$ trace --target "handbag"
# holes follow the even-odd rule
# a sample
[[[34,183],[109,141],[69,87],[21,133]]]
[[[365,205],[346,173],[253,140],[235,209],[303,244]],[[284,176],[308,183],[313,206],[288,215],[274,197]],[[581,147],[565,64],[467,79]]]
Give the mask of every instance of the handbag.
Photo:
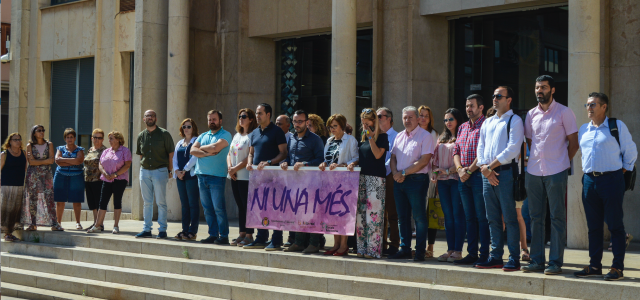
[[[521,162],[520,166],[520,170],[518,170],[518,165],[513,158],[512,163],[513,187],[513,195],[514,201],[524,201],[527,197],[525,185],[525,180],[524,161]],[[515,114],[510,117],[507,126],[507,143],[508,145],[511,120]],[[523,160],[525,156],[524,147],[524,142],[521,145],[521,150],[520,154],[521,160]]]
[[[627,170],[624,174],[625,190],[623,191],[634,190],[636,178],[637,169],[635,163],[633,169],[634,170]],[[620,146],[619,134],[617,124],[617,118],[609,118],[608,124],[611,135],[615,138],[619,145]]]
[[[441,205],[440,198],[428,198],[428,209],[427,213],[428,221],[428,228],[431,229],[445,230],[444,221],[444,214]]]

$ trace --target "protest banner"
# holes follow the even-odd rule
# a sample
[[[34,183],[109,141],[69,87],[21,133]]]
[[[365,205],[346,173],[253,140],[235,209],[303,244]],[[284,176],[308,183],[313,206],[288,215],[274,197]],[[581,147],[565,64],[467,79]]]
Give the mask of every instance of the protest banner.
[[[250,172],[246,227],[251,228],[283,230],[301,232],[341,235],[354,235],[359,183],[359,168],[352,172],[344,168],[337,168],[330,172],[328,166],[325,171],[321,171],[316,167],[304,167],[295,172],[291,166],[286,172],[279,167],[266,167],[259,172],[255,168]]]

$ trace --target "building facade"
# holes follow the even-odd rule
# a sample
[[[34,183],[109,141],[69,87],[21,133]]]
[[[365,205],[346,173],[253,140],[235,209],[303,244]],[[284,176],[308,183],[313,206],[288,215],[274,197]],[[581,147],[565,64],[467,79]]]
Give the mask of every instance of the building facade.
[[[583,105],[590,91],[603,91],[611,97],[610,114],[625,121],[636,140],[640,140],[640,123],[635,115],[639,105],[640,54],[636,48],[640,43],[640,0],[450,0],[110,0],[13,0],[11,7],[13,24],[11,76],[9,91],[9,132],[27,133],[34,124],[46,125],[48,138],[61,145],[63,128],[74,127],[78,131],[80,144],[88,147],[91,130],[96,127],[123,132],[129,145],[143,128],[142,115],[145,110],[154,109],[158,115],[158,124],[171,132],[177,143],[179,123],[188,116],[206,130],[206,111],[215,109],[223,111],[223,127],[234,134],[237,110],[264,102],[274,105],[277,114],[290,114],[298,108],[324,117],[341,112],[356,129],[359,124],[358,113],[364,107],[388,106],[396,115],[394,128],[401,129],[401,109],[408,105],[429,105],[433,110],[436,129],[442,130],[442,124],[437,121],[448,107],[464,108],[464,100],[470,93],[480,93],[488,98],[497,85],[509,85],[515,90],[514,109],[521,114],[537,104],[534,93],[535,77],[547,73],[558,81],[556,100],[570,107],[577,117],[579,125],[588,121]],[[578,156],[573,160],[575,175],[570,176],[568,195],[568,246],[576,248],[587,248],[587,229],[581,201],[580,160]],[[132,186],[126,192],[123,210],[142,218],[142,203],[138,183],[139,158],[135,155],[132,170]],[[629,233],[640,235],[640,219],[631,217],[640,212],[640,204],[629,200],[625,204],[625,224]],[[175,184],[170,182],[168,195],[169,217],[174,220],[180,219],[180,206]],[[236,210],[231,194],[227,192],[228,209],[232,216]],[[626,194],[627,199],[637,199],[639,190]]]

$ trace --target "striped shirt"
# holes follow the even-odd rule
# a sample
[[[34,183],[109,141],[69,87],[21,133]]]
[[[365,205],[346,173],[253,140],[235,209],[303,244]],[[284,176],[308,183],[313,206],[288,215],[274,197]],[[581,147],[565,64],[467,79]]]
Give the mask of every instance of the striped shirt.
[[[476,152],[481,128],[485,120],[485,118],[482,114],[479,119],[474,123],[472,125],[471,120],[460,125],[457,137],[453,151],[453,156],[458,155],[460,156],[462,167],[470,167],[477,155]]]

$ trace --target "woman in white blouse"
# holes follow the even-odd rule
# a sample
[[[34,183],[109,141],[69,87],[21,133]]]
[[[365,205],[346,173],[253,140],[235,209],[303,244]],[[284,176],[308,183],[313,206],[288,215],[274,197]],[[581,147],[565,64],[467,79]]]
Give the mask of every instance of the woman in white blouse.
[[[245,169],[248,161],[250,142],[249,134],[258,126],[255,114],[250,108],[242,108],[238,114],[238,119],[236,127],[237,132],[233,138],[227,158],[228,175],[227,177],[230,181],[234,198],[238,207],[239,215],[239,236],[229,243],[233,246],[237,246],[242,247],[254,241],[252,236],[254,232],[254,228],[246,228],[246,214],[248,197],[249,179],[249,171]]]
[[[345,116],[339,114],[335,114],[329,117],[326,124],[332,135],[327,141],[324,150],[325,161],[320,164],[319,168],[322,172],[328,166],[331,171],[338,167],[346,167],[351,163],[358,161],[359,157],[358,150],[358,142],[354,136],[346,134],[344,130],[347,123]],[[330,250],[325,252],[324,255],[342,256],[346,256],[349,250],[347,242],[348,236],[334,235],[334,246]]]

